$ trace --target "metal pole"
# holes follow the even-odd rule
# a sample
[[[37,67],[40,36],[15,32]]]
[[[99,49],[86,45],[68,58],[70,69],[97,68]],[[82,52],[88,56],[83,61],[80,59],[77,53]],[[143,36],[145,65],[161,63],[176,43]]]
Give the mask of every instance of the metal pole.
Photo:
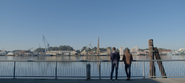
[[[89,79],[91,79],[90,75],[91,76],[90,74],[90,70],[91,66],[92,65],[88,64],[86,66],[86,77],[87,81]]]
[[[16,64],[15,66],[16,62],[14,60],[14,64],[13,75],[13,79],[15,79],[15,68]]]
[[[143,79],[145,79],[145,61],[143,61]]]
[[[101,79],[101,62],[99,62],[99,79]]]
[[[55,63],[55,79],[57,79],[57,60]]]

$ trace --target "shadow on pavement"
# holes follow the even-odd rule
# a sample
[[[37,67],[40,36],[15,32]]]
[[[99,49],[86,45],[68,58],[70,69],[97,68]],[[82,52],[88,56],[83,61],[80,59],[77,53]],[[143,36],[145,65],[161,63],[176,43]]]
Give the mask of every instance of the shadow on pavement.
[[[174,83],[172,82],[166,81],[166,79],[158,79],[160,80],[154,79],[155,80],[151,79],[132,79],[129,81],[125,81],[127,80],[122,79],[115,81],[116,80],[111,81],[107,79],[100,80],[98,79],[85,80],[83,79],[60,79],[56,80],[48,79],[50,80],[44,79],[45,80],[33,79],[0,79],[0,82],[3,83]]]

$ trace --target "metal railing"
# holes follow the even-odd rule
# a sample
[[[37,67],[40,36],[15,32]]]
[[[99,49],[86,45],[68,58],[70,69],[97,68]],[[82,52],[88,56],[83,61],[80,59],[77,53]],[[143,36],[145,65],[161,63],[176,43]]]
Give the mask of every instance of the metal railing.
[[[34,60],[0,60],[0,77],[10,77],[16,79],[14,78],[27,77],[54,77],[55,79],[66,78],[86,78],[86,64],[91,64],[91,78],[99,79],[103,79],[110,78],[111,65],[111,61],[110,60],[92,61],[81,60],[71,61],[54,61]],[[149,63],[150,61],[154,61],[154,63],[156,71],[156,76],[153,77],[162,77],[157,64],[157,61],[162,61],[166,73],[166,77],[185,77],[185,60],[134,60],[132,61],[131,70],[131,77],[138,77],[143,78],[152,77],[150,76],[149,75]],[[122,78],[126,77],[123,60],[122,62],[121,60],[119,63],[118,76],[118,78]]]

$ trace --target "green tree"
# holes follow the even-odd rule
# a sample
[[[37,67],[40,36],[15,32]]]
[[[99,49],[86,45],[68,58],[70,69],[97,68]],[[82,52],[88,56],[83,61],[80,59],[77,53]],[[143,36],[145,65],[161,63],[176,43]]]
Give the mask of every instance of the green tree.
[[[38,48],[34,51],[39,52],[45,52],[45,48]]]
[[[92,50],[92,51],[96,51],[97,49],[97,47],[93,47]]]
[[[87,50],[87,46],[84,46],[81,50],[81,52],[85,50],[86,52]]]
[[[91,48],[87,48],[87,52],[90,52],[92,49]]]
[[[80,51],[80,50],[76,50],[76,51],[79,55]]]
[[[99,48],[101,52],[104,51],[106,51],[106,48]]]
[[[108,46],[110,47],[106,47],[111,50],[112,50],[112,47]]]
[[[64,46],[60,45],[59,48],[59,50],[63,50],[72,51],[74,50],[73,47],[72,47],[68,45],[66,46],[65,44]]]

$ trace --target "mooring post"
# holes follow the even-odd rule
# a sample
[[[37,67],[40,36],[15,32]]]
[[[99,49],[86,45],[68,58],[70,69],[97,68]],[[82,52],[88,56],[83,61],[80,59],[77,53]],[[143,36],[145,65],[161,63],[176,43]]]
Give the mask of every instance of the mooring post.
[[[150,60],[154,60],[154,52],[153,39],[149,39],[148,41],[149,47],[149,58]],[[149,78],[153,78],[154,75],[155,77],[155,72],[154,61],[150,61],[149,72],[149,76],[152,76]]]
[[[57,61],[55,61],[55,81],[57,78]]]
[[[13,79],[15,79],[15,72],[16,62],[14,60],[14,64],[13,75]]]
[[[101,62],[99,62],[99,79],[101,79]]]
[[[161,73],[162,78],[167,78],[166,75],[165,70],[163,66],[162,61],[157,61],[159,68],[159,69]],[[158,51],[157,47],[154,47],[156,60],[161,60],[161,58]]]
[[[91,66],[92,65],[88,64],[86,66],[86,78],[87,80],[90,79],[90,70]]]

